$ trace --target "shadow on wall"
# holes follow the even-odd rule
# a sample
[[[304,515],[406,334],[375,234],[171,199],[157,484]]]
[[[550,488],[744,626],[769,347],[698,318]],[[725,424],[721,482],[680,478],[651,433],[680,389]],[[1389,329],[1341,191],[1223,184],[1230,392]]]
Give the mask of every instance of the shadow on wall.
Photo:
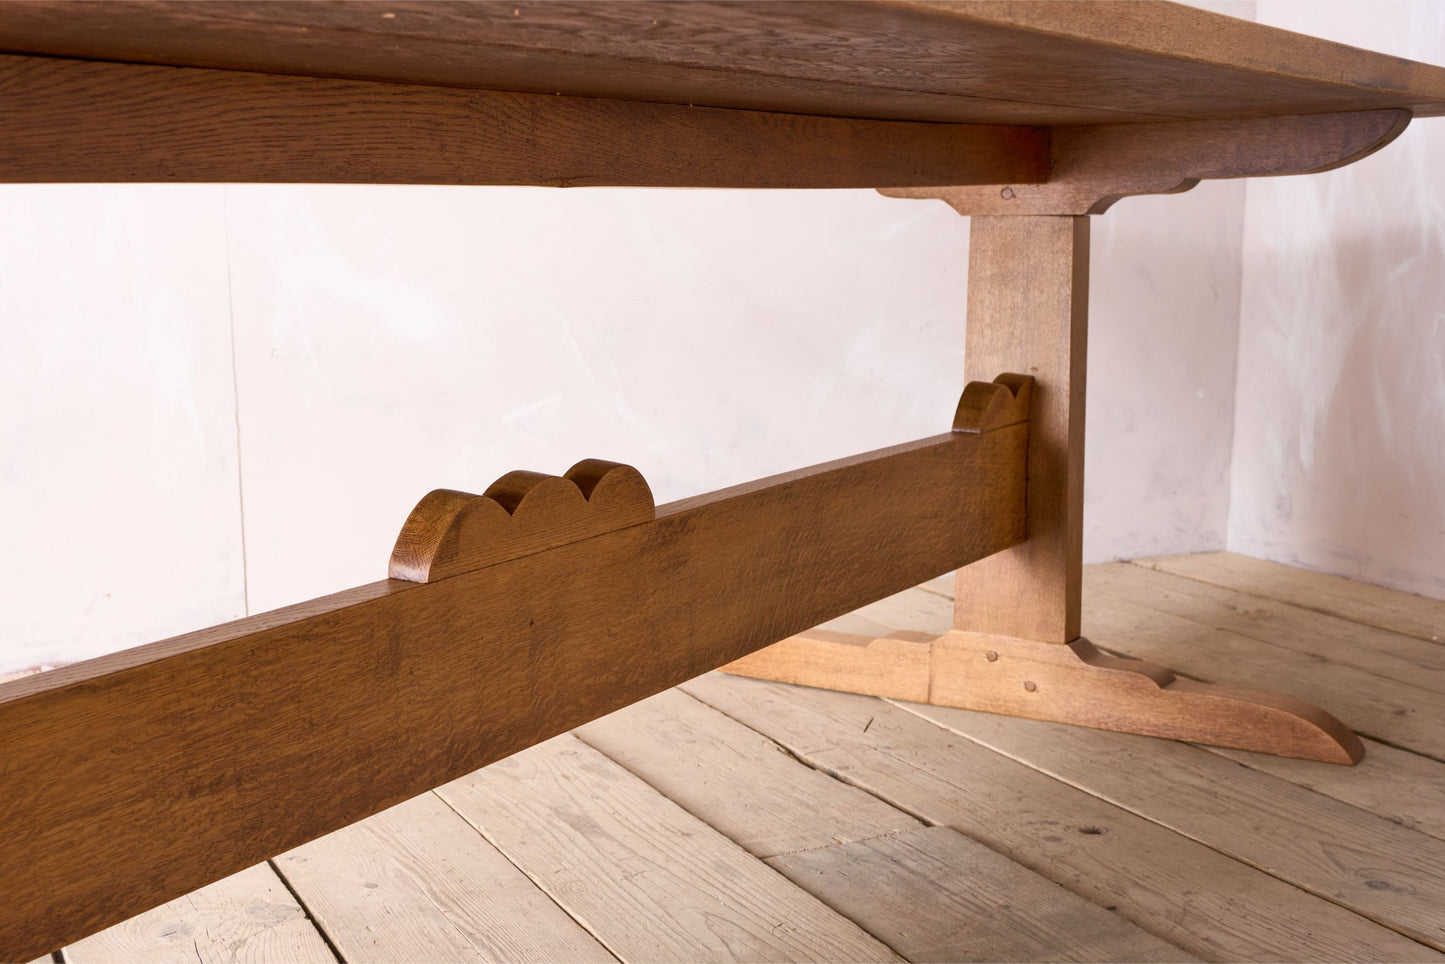
[[[1306,178],[1266,178],[1250,182],[1247,197],[1239,364],[1228,544],[1233,550],[1445,599],[1445,280],[1445,118],[1416,118],[1398,141],[1356,165]],[[1445,64],[1445,3],[1374,0],[1322,4],[1259,0],[1255,18],[1261,23],[1428,63]]]
[[[1324,550],[1360,566],[1362,575],[1372,560],[1388,560],[1385,568],[1368,574],[1436,597],[1445,597],[1445,567],[1441,567],[1445,528],[1445,221],[1441,221],[1434,232],[1398,231],[1379,239],[1346,239],[1336,247],[1336,264],[1346,296],[1340,306],[1340,318],[1348,322],[1335,383],[1318,440],[1319,506],[1312,539]]]
[[[1246,296],[1235,461],[1231,549],[1445,599],[1445,321],[1445,222],[1420,219],[1385,230],[1321,236],[1309,249],[1282,252],[1275,284],[1301,297],[1293,310],[1279,291],[1263,299]]]

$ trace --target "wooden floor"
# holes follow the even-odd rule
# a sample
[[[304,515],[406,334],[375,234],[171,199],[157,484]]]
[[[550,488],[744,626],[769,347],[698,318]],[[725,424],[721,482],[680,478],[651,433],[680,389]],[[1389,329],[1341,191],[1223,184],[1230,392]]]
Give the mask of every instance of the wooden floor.
[[[895,961],[1260,961],[1293,960],[1445,961],[1445,635],[1445,604],[1223,553],[1091,566],[1085,576],[1085,633],[1103,648],[1161,661],[1194,678],[1286,692],[1323,705],[1368,737],[1365,762],[1352,769],[710,675],[513,757],[64,950],[67,961]],[[948,628],[951,604],[946,580],[907,592],[833,624],[852,631]]]

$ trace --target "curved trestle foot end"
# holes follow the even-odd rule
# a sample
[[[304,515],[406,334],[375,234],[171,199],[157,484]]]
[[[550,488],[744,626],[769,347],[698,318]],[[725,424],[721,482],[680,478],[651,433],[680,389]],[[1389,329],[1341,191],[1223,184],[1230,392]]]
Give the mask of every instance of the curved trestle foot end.
[[[1105,655],[1084,637],[1064,645],[954,630],[937,637],[902,632],[878,639],[817,631],[790,638],[723,668],[739,675],[1028,718],[1140,734],[1351,766],[1362,758],[1365,749],[1356,735],[1325,710],[1283,695],[1233,689],[1176,677],[1169,669],[1146,661]]]

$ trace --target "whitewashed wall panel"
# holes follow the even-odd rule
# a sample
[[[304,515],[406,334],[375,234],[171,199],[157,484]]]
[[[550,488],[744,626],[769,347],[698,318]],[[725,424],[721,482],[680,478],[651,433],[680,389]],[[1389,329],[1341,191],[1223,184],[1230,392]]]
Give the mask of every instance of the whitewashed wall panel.
[[[220,191],[215,187],[28,186],[0,188],[0,570],[0,674],[84,658],[237,617],[245,611],[225,236]]]
[[[1445,176],[1445,119],[1419,119],[1396,143],[1358,164],[1319,176],[1255,180],[1247,192],[1240,358],[1229,545],[1230,549],[1445,599]],[[1445,65],[1445,3],[1351,2],[1259,4],[1260,22]]]

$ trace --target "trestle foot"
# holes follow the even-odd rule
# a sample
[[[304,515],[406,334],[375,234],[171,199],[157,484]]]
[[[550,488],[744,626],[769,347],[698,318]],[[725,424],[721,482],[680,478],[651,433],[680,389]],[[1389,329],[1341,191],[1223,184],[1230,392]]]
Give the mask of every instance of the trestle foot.
[[[1228,688],[1177,677],[1170,669],[1146,661],[1105,655],[1083,636],[1063,645],[956,630],[937,636],[899,632],[878,639],[821,631],[795,636],[725,666],[724,671],[738,675],[1055,722],[1067,723],[1347,765],[1357,763],[1365,751],[1358,738],[1336,718],[1315,706],[1283,695]]]

